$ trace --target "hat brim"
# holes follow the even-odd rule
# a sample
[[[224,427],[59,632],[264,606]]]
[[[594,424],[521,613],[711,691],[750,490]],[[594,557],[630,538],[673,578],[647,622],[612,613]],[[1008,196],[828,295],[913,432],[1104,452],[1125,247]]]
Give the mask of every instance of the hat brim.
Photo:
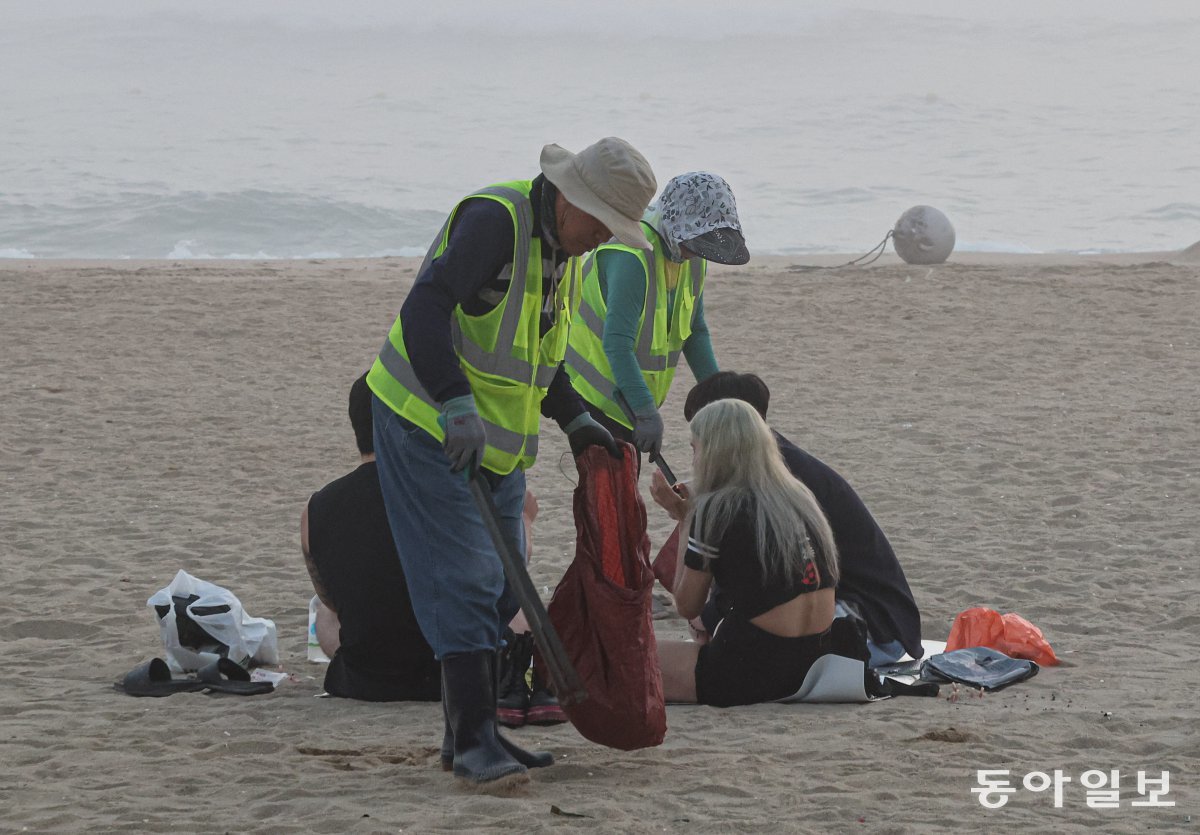
[[[751,259],[743,236],[738,230],[727,227],[713,230],[681,243],[681,245],[696,255],[708,261],[729,265],[744,265]]]
[[[641,217],[631,218],[620,213],[598,197],[580,176],[575,166],[575,154],[558,146],[548,145],[542,151],[540,162],[541,171],[572,205],[603,223],[618,241],[628,246],[649,250],[651,246],[640,226]]]

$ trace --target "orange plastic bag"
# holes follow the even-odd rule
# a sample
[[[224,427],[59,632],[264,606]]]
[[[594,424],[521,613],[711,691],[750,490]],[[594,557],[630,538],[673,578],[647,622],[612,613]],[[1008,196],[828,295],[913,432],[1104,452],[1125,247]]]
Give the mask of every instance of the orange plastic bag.
[[[1011,657],[1031,660],[1043,666],[1056,666],[1059,662],[1040,629],[1019,615],[1012,613],[1002,615],[993,609],[976,607],[961,612],[954,621],[946,647],[946,651],[978,646],[995,649]]]

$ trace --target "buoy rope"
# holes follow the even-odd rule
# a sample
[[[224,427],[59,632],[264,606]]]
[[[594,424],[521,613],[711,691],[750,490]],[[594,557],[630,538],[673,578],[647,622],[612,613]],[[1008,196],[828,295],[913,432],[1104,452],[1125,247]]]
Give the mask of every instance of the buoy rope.
[[[805,265],[791,265],[788,269],[792,271],[827,269],[838,269],[853,266],[860,266],[864,267],[873,263],[885,253],[887,243],[893,236],[895,230],[889,230],[880,243],[863,255],[850,261],[833,266]]]

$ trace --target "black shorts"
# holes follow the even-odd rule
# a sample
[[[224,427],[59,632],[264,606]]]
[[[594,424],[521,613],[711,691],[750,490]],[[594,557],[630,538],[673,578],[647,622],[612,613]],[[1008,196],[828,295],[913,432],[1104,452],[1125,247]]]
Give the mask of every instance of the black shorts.
[[[869,657],[864,630],[859,622],[845,618],[836,619],[828,630],[817,635],[789,638],[773,635],[738,617],[727,617],[719,625],[711,641],[700,648],[695,673],[697,703],[721,707],[761,703],[786,698],[799,690],[810,668],[822,655],[835,654],[866,661]]]

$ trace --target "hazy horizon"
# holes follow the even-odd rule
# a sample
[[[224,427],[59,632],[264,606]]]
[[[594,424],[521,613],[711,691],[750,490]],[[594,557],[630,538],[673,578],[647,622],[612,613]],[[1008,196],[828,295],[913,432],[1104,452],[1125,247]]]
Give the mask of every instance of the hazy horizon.
[[[724,175],[734,187],[752,252],[855,252],[873,245],[907,207],[924,203],[942,208],[957,228],[960,249],[1019,251],[1178,249],[1200,239],[1200,168],[1193,149],[1200,130],[1200,16],[1184,2],[1012,4],[985,8],[932,0],[895,5],[860,2],[659,3],[614,2],[585,10],[539,2],[504,6],[472,0],[430,8],[414,3],[365,2],[334,9],[321,2],[210,3],[196,7],[152,0],[96,6],[80,2],[0,3],[7,25],[0,35],[0,105],[7,125],[0,146],[0,254],[45,257],[124,257],[367,255],[422,252],[450,205],[463,194],[496,180],[535,176],[538,150],[548,141],[577,149],[604,135],[622,135],[648,155],[662,183],[674,174],[704,168]]]

